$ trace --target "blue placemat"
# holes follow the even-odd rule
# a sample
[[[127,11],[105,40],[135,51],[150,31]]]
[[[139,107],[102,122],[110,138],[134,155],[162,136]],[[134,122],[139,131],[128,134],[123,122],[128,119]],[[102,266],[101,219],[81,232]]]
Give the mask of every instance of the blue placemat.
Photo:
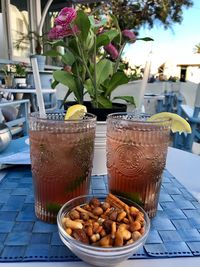
[[[34,213],[34,202],[31,172],[29,166],[23,167],[21,166],[6,170],[7,174],[0,183],[0,262],[7,262],[30,261],[77,261],[79,260],[61,241],[58,235],[57,226],[38,221]],[[172,257],[200,256],[200,203],[166,170],[163,175],[163,180],[158,210],[156,217],[151,222],[151,229],[149,237],[144,247],[129,259],[139,258]],[[107,190],[107,176],[99,177],[95,176],[92,178],[91,191],[94,193],[105,193]]]

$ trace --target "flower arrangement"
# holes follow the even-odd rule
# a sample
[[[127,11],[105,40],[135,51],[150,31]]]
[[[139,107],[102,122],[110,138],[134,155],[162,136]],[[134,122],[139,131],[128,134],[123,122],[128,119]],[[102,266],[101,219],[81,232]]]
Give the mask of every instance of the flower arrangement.
[[[66,94],[65,100],[73,92],[77,102],[82,103],[84,100],[84,96],[87,92],[91,99],[92,105],[97,108],[112,108],[113,102],[114,99],[121,99],[133,104],[134,104],[134,98],[130,96],[121,96],[110,99],[112,92],[120,85],[128,83],[129,79],[125,73],[120,67],[121,58],[124,48],[127,43],[133,43],[137,40],[152,41],[152,38],[137,38],[134,32],[128,29],[122,30],[120,28],[117,20],[111,13],[109,17],[103,17],[99,20],[96,19],[94,15],[88,16],[81,10],[76,11],[75,9],[66,7],[61,10],[54,22],[54,26],[49,32],[48,37],[51,41],[52,50],[47,53],[49,55],[55,57],[60,56],[63,64],[64,65],[63,70],[54,71],[53,75],[55,80],[53,84],[54,88],[59,82],[69,88]],[[64,47],[65,53],[61,54],[56,49],[58,45]]]

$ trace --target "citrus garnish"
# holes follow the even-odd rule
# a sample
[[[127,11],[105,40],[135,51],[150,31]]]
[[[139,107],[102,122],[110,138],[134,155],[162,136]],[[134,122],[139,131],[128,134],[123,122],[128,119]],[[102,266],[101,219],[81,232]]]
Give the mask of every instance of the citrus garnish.
[[[83,105],[79,104],[75,104],[75,105],[70,106],[67,110],[65,117],[65,120],[78,120],[82,119],[87,112],[87,108]]]
[[[171,124],[171,129],[173,133],[177,132],[181,133],[180,134],[184,132],[185,133],[191,133],[191,129],[190,125],[185,119],[178,115],[173,113],[167,112],[163,112],[152,115],[148,120],[148,121],[163,120],[163,119],[168,120],[166,119],[171,119],[172,123]]]

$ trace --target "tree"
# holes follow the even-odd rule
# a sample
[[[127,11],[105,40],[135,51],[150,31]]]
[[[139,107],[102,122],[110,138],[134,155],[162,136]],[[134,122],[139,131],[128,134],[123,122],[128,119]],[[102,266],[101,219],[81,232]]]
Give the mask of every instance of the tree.
[[[200,43],[199,43],[195,45],[194,49],[194,53],[200,54]]]
[[[105,0],[100,3],[85,4],[81,7],[88,7],[88,4],[92,9],[100,4],[104,7],[104,12],[106,8],[108,11],[112,10],[113,14],[118,18],[120,27],[123,29],[128,28],[132,28],[136,30],[140,28],[143,24],[147,24],[151,29],[156,21],[160,22],[166,29],[172,26],[173,23],[181,23],[183,16],[182,18],[183,13],[182,12],[184,8],[190,8],[193,4],[193,0],[109,0]],[[83,1],[88,3],[91,1],[87,1]]]

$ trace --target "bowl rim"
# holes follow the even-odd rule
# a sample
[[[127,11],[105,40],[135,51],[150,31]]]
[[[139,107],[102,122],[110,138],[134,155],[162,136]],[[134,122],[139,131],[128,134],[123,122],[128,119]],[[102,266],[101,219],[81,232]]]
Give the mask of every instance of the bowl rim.
[[[63,211],[65,210],[66,206],[73,203],[73,202],[82,198],[92,198],[94,197],[99,198],[103,198],[107,197],[108,194],[89,194],[87,195],[81,195],[70,200],[65,203],[61,208],[58,213],[57,218],[57,223],[60,234],[61,235],[69,241],[73,243],[76,247],[79,247],[85,250],[89,250],[97,252],[107,252],[105,253],[112,252],[119,252],[121,251],[133,249],[145,241],[149,233],[150,229],[150,224],[151,226],[150,220],[147,214],[143,208],[139,205],[133,201],[127,198],[125,198],[121,196],[115,195],[117,197],[121,199],[122,200],[130,202],[141,211],[143,212],[145,220],[145,232],[142,236],[141,238],[130,244],[118,247],[101,247],[89,245],[83,243],[79,241],[72,237],[68,234],[66,232],[62,226],[61,220],[63,216]],[[78,205],[74,205],[74,207],[76,206]]]

